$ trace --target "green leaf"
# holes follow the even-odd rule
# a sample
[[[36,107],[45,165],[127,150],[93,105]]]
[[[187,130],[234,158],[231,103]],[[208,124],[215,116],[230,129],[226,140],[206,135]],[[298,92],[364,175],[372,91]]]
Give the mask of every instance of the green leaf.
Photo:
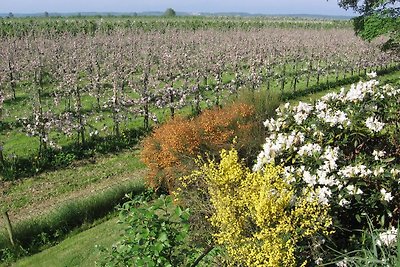
[[[356,220],[360,223],[362,221],[360,215],[358,214],[355,215]]]
[[[189,209],[187,209],[181,214],[180,218],[181,216],[181,219],[185,220],[183,221],[188,221],[190,216]]]
[[[394,157],[390,157],[392,158],[383,159],[382,161],[386,163],[389,163],[395,160],[397,158]]]
[[[154,244],[153,249],[155,255],[157,256],[161,253],[164,248],[164,244],[162,242],[158,242]]]
[[[168,235],[164,232],[162,232],[159,236],[158,240],[162,242],[166,242],[164,241],[168,240]]]
[[[179,206],[177,207],[176,207],[175,211],[175,215],[180,216],[181,216],[182,212],[182,210]]]

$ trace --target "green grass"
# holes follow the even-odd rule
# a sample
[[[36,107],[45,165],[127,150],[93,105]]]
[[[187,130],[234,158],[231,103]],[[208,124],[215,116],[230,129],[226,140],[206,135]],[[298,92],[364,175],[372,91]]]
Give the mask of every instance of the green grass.
[[[137,149],[123,151],[119,153],[106,155],[97,155],[89,160],[83,160],[75,162],[70,167],[51,172],[43,173],[34,177],[3,183],[0,192],[2,199],[0,203],[0,211],[8,209],[14,230],[14,237],[26,252],[13,251],[14,258],[23,255],[35,253],[62,240],[69,232],[106,215],[114,210],[115,206],[123,202],[125,194],[132,192],[139,193],[145,189],[144,184],[145,166],[140,162]],[[8,237],[5,231],[4,222],[0,218],[0,259],[2,255],[1,249],[9,247]]]
[[[105,247],[111,247],[114,243],[118,241],[119,237],[123,232],[123,226],[117,223],[117,218],[112,219],[83,232],[68,238],[57,245],[39,253],[16,262],[13,266],[18,267],[36,267],[50,266],[55,267],[71,267],[84,266],[86,267],[95,266],[95,262],[102,258],[99,250],[94,246],[99,245]]]
[[[67,194],[84,189],[90,185],[94,188],[96,184],[107,183],[111,184],[115,181],[121,180],[128,177],[139,170],[145,168],[144,164],[140,162],[137,150],[129,150],[124,152],[87,160],[76,162],[70,167],[56,171],[44,173],[33,177],[24,179],[17,182],[6,184],[6,188],[3,193],[2,201],[0,203],[0,210],[8,209],[12,212],[17,212],[21,209],[33,204],[61,197]]]

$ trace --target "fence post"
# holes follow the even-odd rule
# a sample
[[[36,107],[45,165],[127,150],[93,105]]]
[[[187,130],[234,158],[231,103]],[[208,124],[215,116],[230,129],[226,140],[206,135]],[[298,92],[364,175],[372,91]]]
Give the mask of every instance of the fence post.
[[[13,235],[13,231],[12,227],[7,211],[4,211],[3,214],[3,218],[6,224],[7,231],[9,236],[10,241],[13,247],[14,246],[15,246]]]
[[[3,151],[3,146],[0,142],[0,166],[4,166],[4,162]]]

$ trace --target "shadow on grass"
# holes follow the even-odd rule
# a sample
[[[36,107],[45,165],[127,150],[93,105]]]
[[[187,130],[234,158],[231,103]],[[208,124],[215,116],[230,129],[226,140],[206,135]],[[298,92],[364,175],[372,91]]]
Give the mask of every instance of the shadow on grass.
[[[12,129],[14,124],[10,122],[0,121],[0,133],[4,131],[8,131]]]
[[[288,100],[294,99],[300,97],[324,91],[333,88],[357,82],[362,78],[366,78],[366,76],[364,75],[355,75],[357,76],[352,76],[336,81],[321,82],[319,85],[315,85],[308,88],[302,90],[292,91],[286,91],[281,94],[281,98],[283,101]],[[383,75],[389,74],[393,72],[398,71],[400,70],[400,65],[395,65],[397,66],[388,67],[388,68],[377,71],[378,76]]]

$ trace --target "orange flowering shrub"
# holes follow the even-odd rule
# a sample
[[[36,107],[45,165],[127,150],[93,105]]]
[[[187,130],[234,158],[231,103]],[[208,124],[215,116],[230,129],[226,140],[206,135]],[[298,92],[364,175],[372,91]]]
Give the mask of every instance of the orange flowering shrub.
[[[232,105],[224,109],[219,109],[207,110],[200,116],[197,119],[198,126],[203,136],[203,144],[213,146],[209,149],[213,149],[216,145],[220,147],[231,143],[234,137],[242,134],[240,131],[249,127],[251,123],[250,119],[254,114],[254,110],[251,106],[241,103]]]
[[[255,127],[259,127],[259,123],[253,120],[255,109],[250,105],[241,103],[239,104],[233,104],[222,109],[217,108],[205,111],[199,116],[193,119],[188,119],[177,117],[155,129],[154,132],[143,141],[143,149],[141,155],[141,159],[149,167],[148,184],[155,189],[165,190],[169,192],[173,191],[175,184],[175,179],[188,174],[195,168],[194,160],[197,156],[204,157],[207,155],[218,157],[220,149],[231,147],[234,140],[237,136],[237,141],[234,146],[244,155],[249,154],[244,150],[255,147],[259,149],[262,139],[255,144],[253,135]]]
[[[184,172],[185,167],[183,164],[182,155],[186,155],[190,157],[196,156],[199,152],[200,137],[193,126],[194,126],[192,121],[177,116],[176,118],[155,129],[151,136],[144,139],[143,144],[143,149],[141,153],[141,159],[149,167],[149,172],[147,181],[150,186],[157,189],[160,188],[170,188],[172,184],[171,178],[180,173]]]

